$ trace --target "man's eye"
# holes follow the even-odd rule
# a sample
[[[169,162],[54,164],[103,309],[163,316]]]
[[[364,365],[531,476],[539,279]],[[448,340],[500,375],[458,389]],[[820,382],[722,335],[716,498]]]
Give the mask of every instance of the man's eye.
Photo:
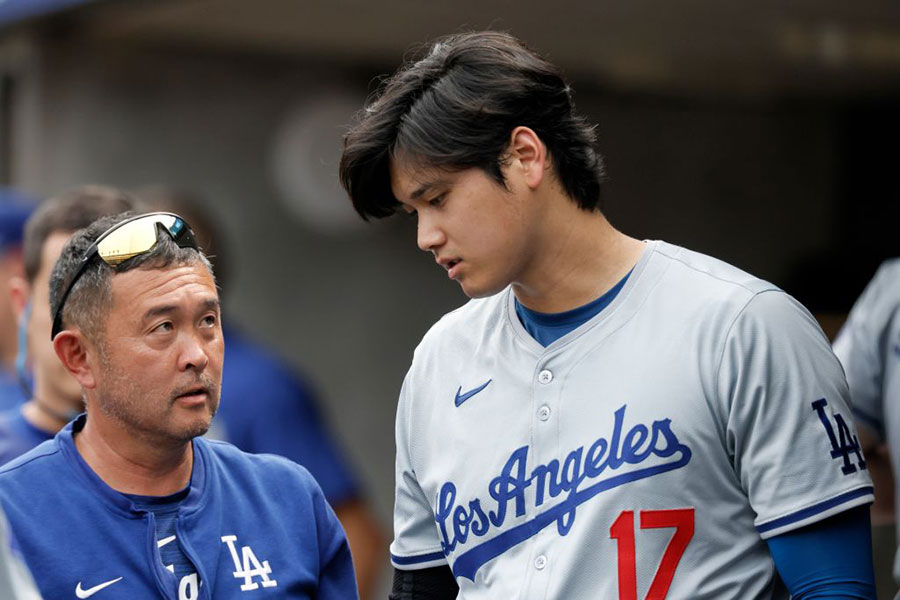
[[[155,327],[153,331],[162,332],[168,332],[172,331],[174,327],[171,322],[163,322]]]
[[[433,198],[428,202],[430,206],[434,207],[438,207],[442,205],[443,204],[445,199],[445,195],[442,194]]]
[[[208,315],[202,319],[201,324],[206,327],[215,327],[217,319],[214,315]]]

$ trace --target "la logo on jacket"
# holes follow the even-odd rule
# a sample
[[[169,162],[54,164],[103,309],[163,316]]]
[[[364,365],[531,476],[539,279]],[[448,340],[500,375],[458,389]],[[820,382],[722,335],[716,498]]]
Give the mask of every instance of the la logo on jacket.
[[[268,561],[259,561],[250,546],[242,546],[240,557],[235,544],[238,539],[235,535],[221,536],[221,541],[227,545],[235,566],[234,577],[239,579],[243,577],[244,581],[241,587],[242,592],[258,589],[260,583],[264,588],[277,587],[277,581],[269,577],[272,571]],[[259,582],[254,581],[254,577],[260,577]]]

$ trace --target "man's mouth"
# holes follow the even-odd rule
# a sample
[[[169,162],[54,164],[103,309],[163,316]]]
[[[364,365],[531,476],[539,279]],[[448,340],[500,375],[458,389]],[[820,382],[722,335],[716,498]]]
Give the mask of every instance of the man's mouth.
[[[458,272],[458,266],[462,261],[462,259],[450,259],[448,260],[442,259],[437,262],[448,272],[448,277],[454,280]]]
[[[176,401],[180,400],[189,403],[204,402],[211,397],[210,389],[206,386],[200,385],[198,384],[179,391],[174,397]]]

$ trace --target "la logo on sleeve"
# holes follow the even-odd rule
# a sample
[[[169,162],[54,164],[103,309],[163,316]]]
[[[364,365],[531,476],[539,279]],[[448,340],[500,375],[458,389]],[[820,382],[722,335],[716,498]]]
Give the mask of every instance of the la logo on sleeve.
[[[868,468],[863,457],[859,441],[857,436],[852,435],[851,431],[841,413],[833,412],[832,416],[837,428],[837,434],[827,412],[831,412],[830,408],[826,412],[827,401],[824,397],[811,403],[812,408],[816,411],[827,435],[831,448],[830,455],[832,459],[842,459],[842,472],[845,476],[856,472],[858,468],[864,470]],[[855,456],[857,462],[855,466],[851,461],[851,454]]]

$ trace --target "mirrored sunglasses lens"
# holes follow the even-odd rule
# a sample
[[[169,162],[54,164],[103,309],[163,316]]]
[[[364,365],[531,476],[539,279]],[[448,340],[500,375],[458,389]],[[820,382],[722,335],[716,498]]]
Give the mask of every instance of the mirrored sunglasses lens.
[[[114,266],[149,250],[157,243],[157,231],[156,224],[161,223],[170,230],[175,221],[181,221],[175,217],[166,215],[156,215],[151,218],[139,219],[125,224],[112,232],[98,244],[97,249],[99,255],[107,264]]]

